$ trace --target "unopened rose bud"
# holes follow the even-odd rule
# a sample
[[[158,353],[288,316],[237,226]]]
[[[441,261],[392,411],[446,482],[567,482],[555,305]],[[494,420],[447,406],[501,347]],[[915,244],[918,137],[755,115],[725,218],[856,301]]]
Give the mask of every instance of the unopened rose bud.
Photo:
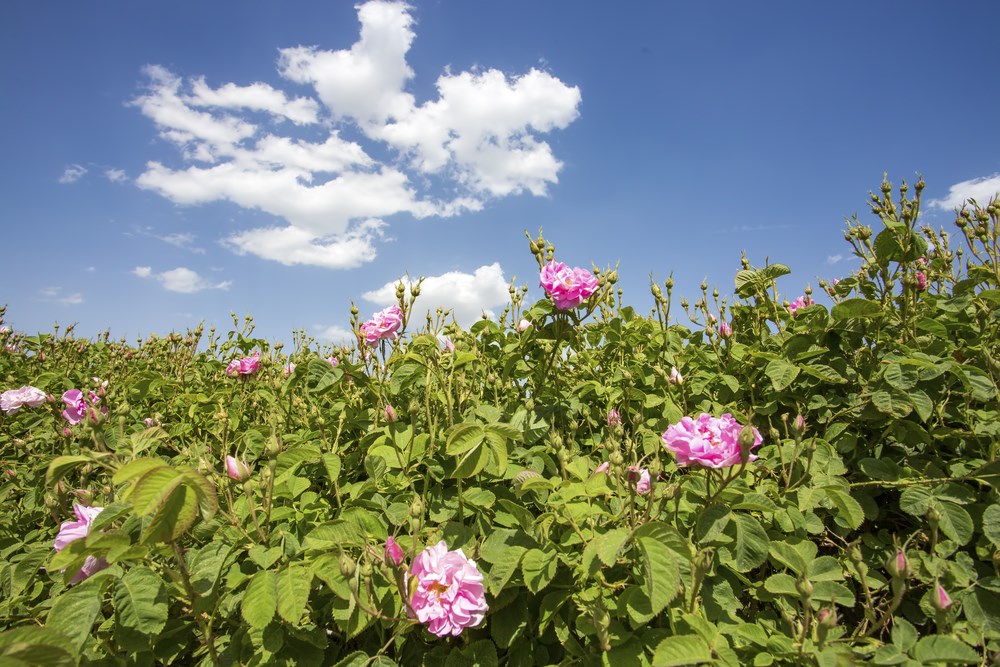
[[[893,578],[900,579],[906,579],[909,575],[909,564],[903,549],[897,549],[895,553],[890,555],[887,559],[885,565],[885,569]]]
[[[952,600],[945,589],[940,583],[935,583],[935,589],[931,596],[931,603],[934,608],[939,611],[943,611],[950,607],[952,603]]]
[[[340,557],[339,564],[341,574],[346,578],[352,578],[356,571],[357,567],[355,561],[346,553],[342,553]]]
[[[396,416],[393,408],[391,404],[386,404],[385,409],[385,417],[388,422],[393,423],[395,422]]]
[[[796,585],[796,589],[803,599],[810,599],[814,591],[814,586],[808,578],[802,577],[797,580]]]
[[[226,471],[228,476],[235,481],[244,481],[250,477],[251,472],[247,464],[244,462],[235,458],[234,456],[228,455],[226,458]]]
[[[741,462],[744,464],[749,461],[752,449],[756,443],[756,434],[753,427],[748,424],[740,430],[737,440],[740,450]]]
[[[411,504],[409,508],[409,515],[413,518],[420,518],[423,516],[424,506],[423,501],[419,497],[415,497]]]
[[[684,380],[683,376],[679,372],[676,367],[672,367],[669,378],[669,382],[672,384],[679,385],[683,384]]]

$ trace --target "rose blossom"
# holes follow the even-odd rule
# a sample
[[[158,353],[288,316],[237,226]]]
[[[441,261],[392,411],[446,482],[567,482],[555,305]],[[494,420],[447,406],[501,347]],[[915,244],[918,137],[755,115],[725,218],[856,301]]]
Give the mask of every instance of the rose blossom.
[[[727,412],[717,419],[706,413],[702,413],[696,420],[686,416],[678,423],[670,426],[662,436],[666,448],[676,455],[678,465],[688,465],[694,463],[702,466],[714,468],[725,468],[741,463],[741,449],[739,441],[740,432],[744,427]],[[758,430],[752,428],[753,442],[749,449],[759,446],[763,440]],[[748,452],[748,461],[756,460],[757,456]]]
[[[370,320],[362,324],[360,328],[365,337],[366,342],[373,347],[380,341],[385,339],[394,340],[398,337],[398,331],[402,324],[402,312],[398,306],[392,305],[373,315]]]
[[[237,459],[231,455],[227,455],[226,460],[226,467],[227,475],[232,479],[238,481],[242,481],[248,478],[251,473],[249,468],[245,462]]]
[[[597,278],[590,272],[578,267],[571,269],[561,262],[552,261],[541,269],[540,276],[540,284],[552,299],[556,308],[560,310],[566,310],[578,307],[597,290],[599,283]]]
[[[481,623],[488,608],[484,595],[483,578],[474,561],[468,559],[461,549],[449,551],[443,539],[438,544],[428,547],[415,558],[408,576],[413,576],[418,580],[410,602],[411,609],[421,623],[427,624],[430,632],[439,637],[450,635],[457,636],[467,627],[473,627]]]
[[[384,554],[385,562],[393,564],[395,566],[399,566],[402,562],[404,558],[404,553],[402,549],[392,536],[388,536],[385,545]]]
[[[649,492],[651,487],[650,476],[648,469],[637,466],[629,466],[627,475],[629,482],[635,483],[635,489],[638,494],[643,495]]]
[[[395,422],[396,416],[392,405],[387,403],[384,410],[386,419],[389,422]]]
[[[596,467],[594,474],[607,474],[611,465],[608,461],[604,461]]]
[[[339,361],[337,357],[331,356],[324,360],[332,366],[330,367],[336,367],[339,365]]]
[[[730,338],[732,334],[732,330],[730,325],[727,322],[723,321],[719,325],[719,333],[720,337],[726,339]]]
[[[286,366],[283,372],[284,376],[287,377],[294,373],[296,366],[296,364],[290,361]]]
[[[36,387],[30,386],[23,386],[18,389],[14,389],[3,392],[0,396],[0,410],[9,415],[17,412],[20,408],[25,406],[32,407],[38,407],[46,401],[46,394]]]
[[[614,409],[610,409],[608,415],[607,422],[609,427],[621,426],[622,422],[621,417],[619,411]]]
[[[449,337],[443,334],[437,334],[437,337],[443,348],[446,352],[451,353],[455,352],[455,346]]]
[[[54,549],[58,552],[74,541],[85,538],[89,535],[93,521],[103,511],[104,507],[87,507],[74,503],[73,508],[78,520],[74,521],[69,521],[62,523],[54,541]],[[79,583],[95,573],[109,566],[108,562],[104,559],[87,556],[83,565],[71,580],[70,584]]]
[[[794,316],[796,315],[798,309],[813,305],[813,300],[809,297],[799,296],[795,301],[789,304],[788,309],[790,313]]]
[[[942,612],[952,605],[952,600],[947,592],[941,584],[937,582],[932,602],[933,606]]]
[[[87,414],[87,404],[83,397],[83,393],[78,389],[72,389],[65,392],[62,396],[63,402],[68,406],[62,413],[63,417],[73,426],[83,420]]]
[[[251,375],[256,373],[259,367],[260,355],[260,351],[255,351],[252,356],[231,360],[225,370],[227,376],[232,377],[239,375]]]
[[[672,367],[669,378],[669,383],[677,385],[683,384],[684,380],[683,376],[679,372],[676,367]]]
[[[926,290],[927,286],[927,279],[926,275],[923,271],[919,271],[915,273],[916,285],[918,291],[922,291]]]
[[[517,332],[523,332],[531,326],[531,322],[526,319],[521,319],[517,326]]]

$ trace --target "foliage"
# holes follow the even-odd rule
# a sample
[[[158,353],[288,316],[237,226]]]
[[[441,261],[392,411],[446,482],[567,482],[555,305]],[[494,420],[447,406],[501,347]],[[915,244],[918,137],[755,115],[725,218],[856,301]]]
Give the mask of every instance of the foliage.
[[[858,272],[827,285],[833,306],[779,298],[777,283],[788,267],[742,265],[731,302],[704,287],[696,303],[681,302],[692,325],[670,324],[672,281],[651,284],[656,308],[646,317],[625,306],[614,269],[594,270],[600,286],[579,308],[558,311],[548,299],[526,305],[525,290],[511,287],[512,303],[498,322],[482,320],[464,332],[439,314],[420,328],[409,321],[420,286],[398,287],[403,336],[326,350],[299,333],[292,353],[254,336],[250,317],[223,338],[202,329],[139,341],[80,340],[69,330],[47,334],[0,333],[0,390],[35,385],[54,401],[0,416],[0,656],[4,664],[609,665],[988,664],[1000,651],[1000,418],[997,397],[1000,313],[999,202],[964,207],[956,219],[965,247],[952,249],[946,231],[917,227],[922,180],[911,199],[904,183],[895,202],[888,182],[870,198],[878,231],[852,220],[844,234],[862,263]],[[442,541],[477,562],[490,608],[482,624],[439,639],[409,615],[407,567],[424,548]],[[660,439],[670,425],[700,414],[728,414],[764,435],[756,459],[728,468],[679,467]],[[51,543],[75,502],[103,507],[87,535],[55,553]],[[68,389],[101,390],[101,411],[69,428],[58,397]],[[111,564],[77,585],[67,585],[89,555]],[[540,236],[528,241],[540,269],[554,258],[554,247]],[[260,352],[254,371],[227,376],[230,362]],[[247,479],[227,477],[226,456],[249,463]],[[399,568],[383,548],[392,535],[405,552]],[[649,471],[648,492],[629,469]]]

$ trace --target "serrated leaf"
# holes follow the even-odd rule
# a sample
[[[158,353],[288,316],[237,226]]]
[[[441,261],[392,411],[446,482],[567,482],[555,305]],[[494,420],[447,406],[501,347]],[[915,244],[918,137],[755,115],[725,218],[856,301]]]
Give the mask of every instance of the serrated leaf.
[[[779,358],[769,362],[765,369],[765,374],[770,378],[772,385],[776,391],[781,391],[787,388],[795,379],[799,375],[800,370],[797,366],[784,359]]]
[[[967,544],[972,538],[974,527],[972,518],[965,509],[954,503],[943,501],[936,501],[932,504],[940,513],[939,528],[944,535],[962,545]]]
[[[453,456],[459,456],[481,445],[485,439],[486,435],[486,431],[479,423],[473,422],[465,422],[456,424],[449,429],[446,440],[446,454]]]
[[[930,635],[918,640],[911,653],[914,658],[924,664],[947,664],[951,663],[970,664],[980,664],[980,657],[976,651],[966,644],[950,636],[938,635]]]
[[[131,462],[123,466],[116,471],[112,479],[113,483],[117,485],[143,475],[157,468],[170,468],[169,464],[162,460],[157,458],[142,458]]]
[[[72,651],[73,647],[67,638],[61,633],[49,628],[30,626],[23,626],[0,632],[0,664],[16,667],[35,667],[41,665],[48,667],[74,667],[79,663]]]
[[[341,470],[341,459],[337,454],[330,452],[322,454],[321,460],[328,477],[331,482],[338,482]]]
[[[46,488],[50,489],[74,468],[81,466],[92,461],[92,459],[88,457],[80,455],[58,456],[51,461],[47,469],[46,476]]]
[[[251,579],[245,591],[241,605],[241,613],[244,619],[253,628],[262,629],[270,623],[277,611],[277,581],[274,572],[267,570],[263,570],[256,573]]]
[[[865,319],[883,316],[883,312],[881,306],[876,302],[861,298],[852,298],[841,301],[832,307],[831,314],[832,319],[836,321],[853,318],[860,318]]]
[[[837,516],[841,518],[847,526],[855,530],[860,527],[864,520],[864,513],[860,503],[856,500],[848,493],[838,488],[832,487],[825,487],[824,491],[826,495],[837,510]]]
[[[284,620],[297,626],[306,610],[312,581],[312,572],[304,566],[296,564],[292,564],[280,571],[276,576],[277,611]]]
[[[510,546],[501,553],[492,564],[489,572],[486,577],[487,587],[491,595],[497,596],[520,566],[521,559],[528,549],[518,546]]]
[[[163,582],[157,574],[145,567],[140,566],[130,569],[116,584],[113,596],[117,623],[123,627],[149,637],[159,634],[166,622],[168,615],[168,600]]]
[[[666,637],[658,644],[652,659],[652,667],[681,667],[687,665],[695,665],[714,662],[712,652],[702,637],[696,634],[681,634]]]
[[[536,594],[545,588],[555,576],[558,566],[558,562],[555,553],[536,549],[530,549],[523,556],[521,560],[521,569],[525,584],[529,591]]]
[[[174,541],[188,530],[194,523],[198,516],[198,504],[196,494],[190,490],[186,484],[181,483],[174,487],[169,495],[156,509],[151,519],[144,529],[141,538],[141,543],[146,544]]]
[[[59,631],[69,639],[78,654],[82,651],[83,645],[91,635],[92,627],[101,609],[104,583],[108,580],[102,579],[91,579],[63,591],[54,601],[47,617],[45,627]]]
[[[680,576],[677,555],[664,544],[650,537],[637,537],[636,542],[642,555],[645,574],[645,591],[649,599],[650,607],[650,613],[654,616],[664,609],[679,592]]]
[[[589,572],[595,557],[599,558],[600,562],[609,567],[614,565],[617,561],[617,555],[632,532],[625,528],[615,528],[594,538],[584,550],[582,561],[582,567],[585,572]]]
[[[751,515],[740,513],[732,513],[733,520],[731,524],[735,533],[735,543],[728,547],[731,551],[737,567],[740,571],[747,572],[761,565],[767,557],[769,546],[769,539],[766,532],[758,520]]]
[[[900,496],[899,505],[901,510],[911,515],[921,517],[926,514],[930,506],[932,495],[927,489],[917,486],[911,486],[903,491]]]

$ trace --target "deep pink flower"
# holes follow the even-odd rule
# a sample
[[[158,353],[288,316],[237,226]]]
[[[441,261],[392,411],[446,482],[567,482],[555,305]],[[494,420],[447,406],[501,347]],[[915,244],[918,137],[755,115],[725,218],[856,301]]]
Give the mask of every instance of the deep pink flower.
[[[386,563],[390,563],[398,567],[402,562],[404,558],[404,553],[402,549],[392,536],[388,536],[385,544],[384,555]]]
[[[719,325],[719,333],[720,337],[726,339],[730,338],[732,334],[732,330],[730,325],[727,322],[723,321]]]
[[[650,474],[648,469],[637,466],[629,466],[627,475],[629,482],[635,483],[635,489],[638,494],[643,495],[649,492],[651,488]]]
[[[376,345],[380,340],[395,340],[402,323],[402,312],[398,306],[392,305],[373,315],[370,320],[361,325],[361,331],[364,335],[367,343],[372,346]]]
[[[798,310],[813,305],[814,301],[809,296],[799,296],[795,301],[789,304],[788,309],[791,314],[795,316]]]
[[[607,422],[609,427],[621,426],[622,422],[621,417],[619,411],[614,409],[610,409],[608,415]]]
[[[692,463],[711,468],[725,468],[741,463],[741,451],[739,436],[743,426],[728,413],[716,418],[703,412],[696,420],[685,416],[679,423],[669,426],[662,438],[667,449],[676,455],[678,465],[688,465]],[[753,443],[751,449],[760,445],[763,439],[758,430],[753,428]],[[748,452],[748,461],[757,460],[757,455]]]
[[[226,460],[226,467],[227,475],[232,479],[238,481],[243,481],[250,477],[251,472],[247,464],[243,461],[237,459],[231,455],[227,455]]]
[[[104,507],[87,507],[74,503],[73,508],[78,520],[74,521],[69,521],[62,523],[54,541],[54,549],[59,552],[70,543],[88,536],[94,519],[103,511]],[[84,580],[95,573],[109,566],[109,564],[105,559],[88,556],[80,569],[69,583],[74,584]]]
[[[427,624],[430,632],[439,637],[450,635],[457,636],[467,627],[473,627],[481,623],[488,608],[484,595],[483,578],[474,561],[468,559],[460,549],[449,551],[445,542],[441,541],[436,545],[428,547],[414,559],[409,575],[415,577],[417,582],[410,604],[414,614],[421,623]]]
[[[590,272],[578,267],[571,269],[561,262],[552,261],[541,269],[540,276],[540,284],[552,299],[556,308],[560,310],[565,310],[578,307],[597,290],[599,283],[598,279]]]
[[[918,271],[915,276],[916,280],[916,286],[918,291],[922,291],[926,290],[927,286],[927,279],[926,274],[922,271]]]
[[[260,355],[260,351],[255,351],[252,356],[231,360],[227,366],[225,371],[228,377],[233,377],[240,375],[251,375],[256,373],[259,367]]]
[[[9,415],[15,413],[21,408],[25,406],[32,407],[38,407],[46,401],[46,394],[39,389],[32,386],[23,386],[18,389],[14,389],[3,392],[0,396],[0,410]]]
[[[87,405],[82,392],[78,389],[72,389],[65,392],[62,396],[63,402],[68,406],[62,413],[63,417],[73,426],[83,420],[87,414]]]

